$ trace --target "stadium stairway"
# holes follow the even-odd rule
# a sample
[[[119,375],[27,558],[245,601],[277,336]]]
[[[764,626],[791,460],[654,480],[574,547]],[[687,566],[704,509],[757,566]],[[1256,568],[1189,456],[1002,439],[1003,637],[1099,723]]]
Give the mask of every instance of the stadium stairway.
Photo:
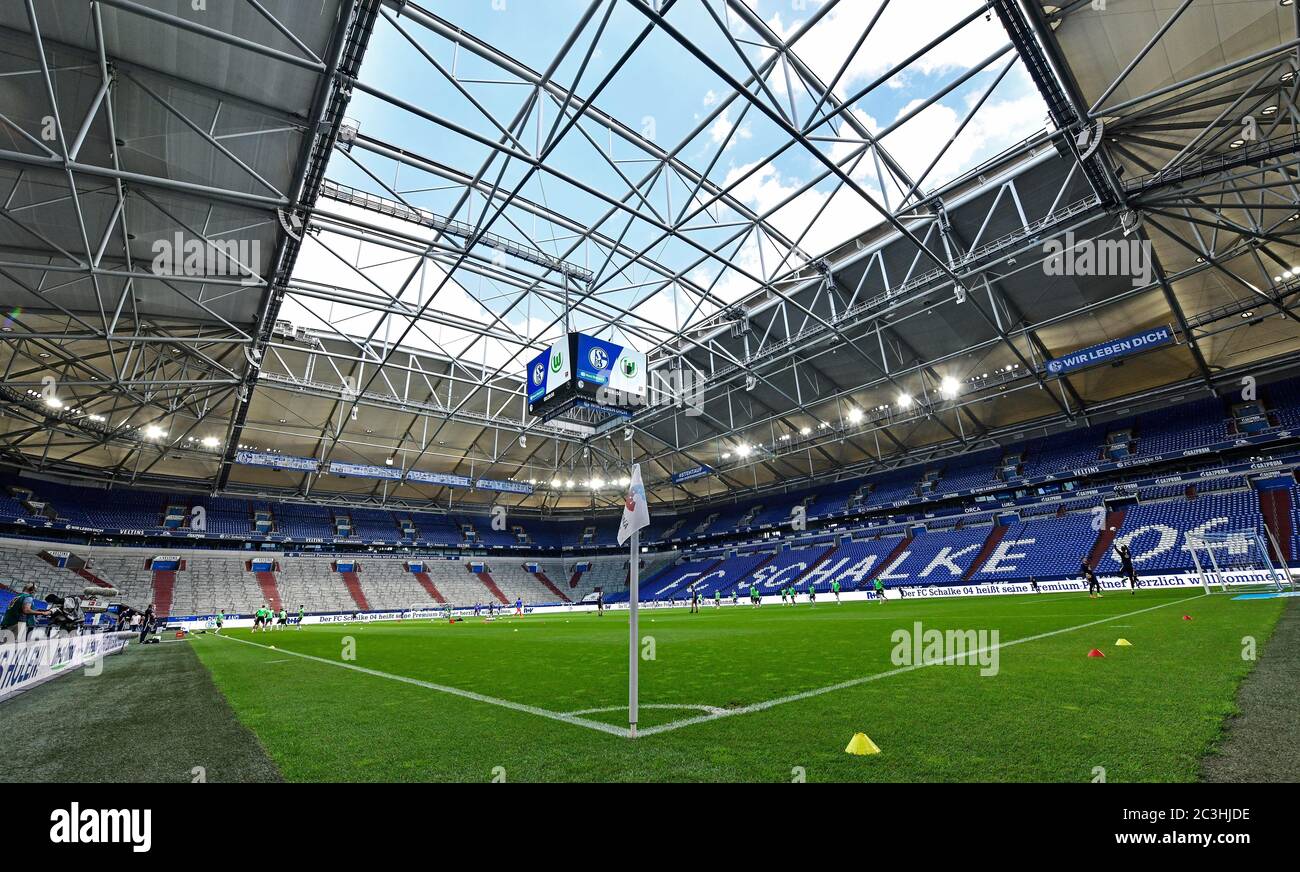
[[[274,572],[260,571],[254,573],[264,599],[272,609],[279,611],[283,607]]]
[[[720,594],[725,594],[734,590],[745,589],[748,585],[746,584],[757,572],[777,558],[780,553],[779,550],[770,554],[764,559],[735,581],[720,589]]]
[[[173,601],[176,581],[176,572],[172,570],[155,570],[153,573],[151,597],[155,610],[155,614],[159,617],[166,617],[170,615]]]
[[[109,588],[113,586],[96,575],[83,567],[73,569],[71,566],[61,567],[58,561],[51,555],[44,551],[41,551],[38,556],[44,561],[57,568],[66,568],[73,572],[91,584],[96,586]]]
[[[105,588],[111,588],[115,586],[83,567],[75,570],[76,574],[83,578],[92,585]]]
[[[1123,523],[1126,513],[1126,509],[1118,509],[1107,514],[1104,530],[1100,531],[1087,558],[1089,566],[1095,569],[1108,552],[1117,534]]]
[[[488,590],[500,603],[509,604],[510,601],[487,571],[475,573],[475,574]]]
[[[433,600],[439,603],[446,603],[446,599],[437,588],[432,579],[427,572],[412,573],[419,583],[428,593]]]
[[[355,572],[342,572],[340,575],[354,602],[360,610],[365,611],[371,610],[364,592],[361,587],[360,580]]]
[[[789,582],[789,586],[793,587],[797,587],[800,582],[820,565],[830,558],[838,549],[837,545],[833,544],[814,560],[801,572]]]
[[[909,533],[901,538],[899,542],[884,559],[877,564],[862,582],[858,585],[858,589],[871,589],[871,584],[875,578],[896,562],[901,554],[909,549],[915,537]]]
[[[574,589],[577,588],[583,574],[582,570],[575,570],[570,577],[569,584],[570,589]],[[628,576],[630,580],[630,568]]]
[[[695,589],[695,585],[704,577],[713,572],[729,560],[724,554],[722,559],[713,561],[700,571],[685,588],[684,595],[689,596],[691,591]],[[628,570],[628,586],[632,585],[632,571]],[[637,577],[637,587],[641,587],[641,580]],[[669,595],[669,599],[678,592],[673,590],[673,594]]]
[[[1293,540],[1291,489],[1283,487],[1257,490],[1260,512],[1268,529],[1272,534],[1272,538],[1267,542],[1271,559],[1287,565],[1299,555],[1291,553]],[[1274,541],[1285,553],[1275,554]]]
[[[559,589],[552,581],[545,572],[540,570],[531,574],[550,591],[555,594],[559,598],[561,602],[571,602],[568,596]]]
[[[981,568],[1005,536],[1010,528],[1008,525],[994,524],[989,533],[983,545],[971,564],[963,574],[963,581],[969,581]]]
[[[694,589],[700,579],[712,573],[725,563],[729,559],[726,555],[708,566],[697,575],[696,578],[686,585],[685,591],[688,592]]]

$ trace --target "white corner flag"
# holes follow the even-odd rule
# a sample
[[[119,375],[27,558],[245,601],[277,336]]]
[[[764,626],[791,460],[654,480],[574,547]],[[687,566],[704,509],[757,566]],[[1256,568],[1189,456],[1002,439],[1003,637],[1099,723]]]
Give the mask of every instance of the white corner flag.
[[[631,480],[625,499],[624,509],[618,533],[617,542],[621,545],[626,543],[631,535],[650,524],[646,497],[639,464],[633,464],[632,469]]]
[[[648,506],[639,464],[633,464],[630,483],[625,499],[624,509],[618,533],[618,542],[621,546],[630,539],[629,562],[629,736],[636,739],[638,716],[638,683],[639,651],[638,647],[639,569],[640,560],[639,531],[649,524]]]

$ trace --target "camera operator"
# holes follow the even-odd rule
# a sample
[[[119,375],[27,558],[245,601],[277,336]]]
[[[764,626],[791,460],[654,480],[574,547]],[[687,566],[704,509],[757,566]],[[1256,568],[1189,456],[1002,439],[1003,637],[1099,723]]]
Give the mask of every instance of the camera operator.
[[[35,617],[39,615],[44,616],[50,613],[50,609],[38,609],[34,607],[35,591],[35,584],[27,584],[21,592],[10,604],[0,622],[0,632],[11,632],[20,641],[35,625]]]
[[[140,623],[140,643],[144,642],[152,628],[156,619],[155,614],[155,608],[153,603],[149,603],[144,613]]]

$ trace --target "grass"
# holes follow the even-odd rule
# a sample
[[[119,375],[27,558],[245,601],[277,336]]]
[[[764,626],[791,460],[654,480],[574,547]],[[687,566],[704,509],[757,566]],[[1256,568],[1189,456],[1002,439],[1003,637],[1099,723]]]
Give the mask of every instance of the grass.
[[[247,728],[240,724],[203,666],[185,643],[136,647],[133,643],[126,652],[105,658],[101,675],[91,677],[83,672],[61,677],[1,703],[4,749],[0,756],[0,780],[7,782],[86,782],[190,783],[201,775],[209,782],[281,781],[279,771]]]
[[[1237,696],[1239,711],[1225,723],[1226,736],[1203,761],[1202,780],[1213,782],[1300,782],[1300,755],[1294,750],[1300,742],[1300,694],[1296,694],[1296,676],[1300,668],[1300,599],[1287,599],[1285,609],[1266,647],[1262,646],[1259,664],[1241,685]]]
[[[811,781],[1089,781],[1101,765],[1109,781],[1193,781],[1235,707],[1237,687],[1253,663],[1242,659],[1242,637],[1255,636],[1262,649],[1282,610],[1283,600],[1235,601],[1183,591],[1146,591],[1094,600],[1075,594],[780,607],[642,611],[641,634],[654,637],[655,660],[641,662],[641,704],[737,709],[854,680],[852,685],[765,708],[685,725],[636,740],[354,669],[340,668],[339,663],[561,713],[606,709],[580,716],[595,723],[625,725],[628,620],[625,613],[537,615],[486,622],[330,625],[262,634],[228,629],[229,640],[201,634],[189,641],[241,723],[254,733],[287,781],[485,781],[502,772],[508,781],[610,780],[787,781],[800,766]],[[891,658],[894,630],[911,630],[917,620],[926,628],[999,631],[998,674],[984,678],[976,666],[933,666],[900,672]],[[651,708],[642,709],[642,729],[705,715],[701,709]],[[867,732],[884,753],[859,758],[843,751],[857,731]],[[341,659],[348,639],[355,641],[355,661]],[[1094,646],[1106,653],[1104,660],[1085,657]],[[1114,647],[1118,636],[1132,641],[1133,648]]]

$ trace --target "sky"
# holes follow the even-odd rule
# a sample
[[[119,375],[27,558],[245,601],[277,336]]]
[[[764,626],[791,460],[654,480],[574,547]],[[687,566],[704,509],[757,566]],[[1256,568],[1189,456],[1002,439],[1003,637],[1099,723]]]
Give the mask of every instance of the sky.
[[[898,71],[911,55],[979,7],[965,0],[889,1],[862,45],[857,44],[880,8],[877,0],[843,0],[804,31],[822,5],[812,0],[750,0],[750,7],[774,34],[796,41],[793,52],[848,105],[830,122],[789,62],[779,59],[752,94],[769,111],[751,105],[727,80],[745,82],[772,57],[766,40],[720,0],[677,0],[666,19],[723,70],[721,75],[657,28],[642,37],[648,21],[630,2],[603,0],[579,30],[590,4],[573,0],[444,0],[431,10],[535,71],[550,69],[566,39],[574,44],[551,78],[584,98],[599,89],[593,105],[718,185],[735,184],[736,208],[702,193],[686,174],[663,170],[650,152],[588,117],[553,139],[561,109],[547,98],[539,111],[527,104],[534,91],[510,73],[408,20],[378,21],[360,80],[430,114],[424,118],[357,91],[347,112],[367,135],[473,177],[487,168],[483,180],[568,220],[555,222],[515,205],[504,208],[441,177],[360,150],[332,157],[327,177],[387,197],[386,184],[414,206],[473,224],[499,213],[490,231],[596,273],[592,297],[570,315],[569,326],[647,350],[791,269],[881,223],[879,207],[897,206],[909,184],[878,168],[879,158],[845,120],[849,112],[911,179],[928,192],[1048,126],[1045,108],[994,17],[984,13]],[[452,275],[407,253],[326,231],[304,243],[294,280],[327,284],[425,311],[440,323],[421,323],[352,306],[289,297],[281,315],[300,325],[378,338],[518,374],[541,345],[565,329],[563,290],[530,292],[463,269]],[[425,229],[322,200],[321,208],[429,240]],[[507,141],[517,157],[505,162],[483,140],[507,139],[499,126],[523,119]],[[590,227],[627,248],[622,254],[578,237],[573,226]],[[858,190],[839,187],[833,175],[800,192],[828,171],[824,158],[839,164]],[[537,277],[543,268],[498,255],[495,264]],[[915,108],[980,66],[985,67],[921,112]],[[766,216],[771,232],[756,231],[738,207]],[[813,150],[793,141],[787,126],[804,127]],[[555,174],[529,171],[539,154]],[[495,337],[480,338],[466,323],[489,328]],[[957,136],[964,117],[983,99],[983,104]]]

